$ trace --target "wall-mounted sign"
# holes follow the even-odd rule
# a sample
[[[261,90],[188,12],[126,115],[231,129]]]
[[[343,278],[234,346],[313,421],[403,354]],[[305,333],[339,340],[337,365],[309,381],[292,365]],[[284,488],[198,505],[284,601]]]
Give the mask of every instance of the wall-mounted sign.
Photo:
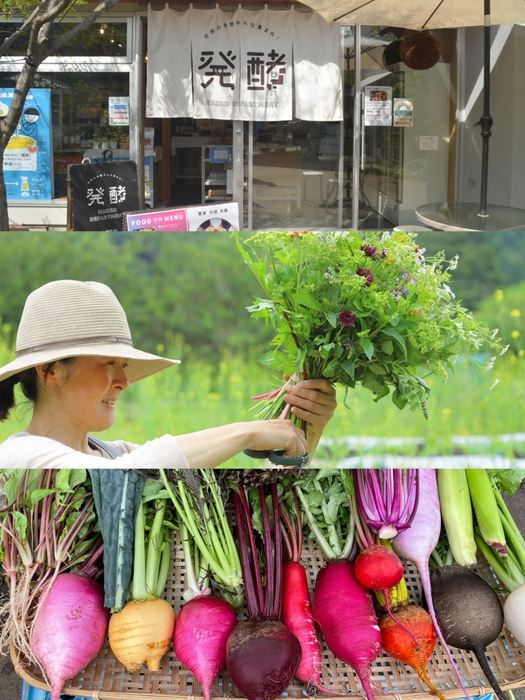
[[[413,127],[413,100],[406,98],[394,98],[393,121],[393,126]]]
[[[129,126],[129,97],[115,97],[109,96],[109,126]]]
[[[7,199],[30,201],[52,199],[52,151],[51,128],[50,88],[34,88],[29,91],[25,101],[20,121],[4,152],[3,166]],[[13,97],[14,89],[0,88],[0,118],[7,114]]]
[[[137,164],[133,161],[120,161],[116,162],[91,163],[69,166],[70,190],[70,201],[72,220],[72,228],[76,231],[113,231],[122,230],[122,215],[126,212],[136,210],[140,207],[137,168]]]
[[[366,86],[364,97],[364,126],[392,126],[392,88],[388,86]]]
[[[227,163],[232,161],[233,155],[233,146],[210,146],[209,153],[209,163]]]
[[[439,136],[419,136],[419,150],[438,150]]]
[[[151,211],[127,214],[126,219],[127,230],[132,231],[239,231],[239,220],[238,205],[235,201],[213,205],[205,205],[174,209],[155,210]]]

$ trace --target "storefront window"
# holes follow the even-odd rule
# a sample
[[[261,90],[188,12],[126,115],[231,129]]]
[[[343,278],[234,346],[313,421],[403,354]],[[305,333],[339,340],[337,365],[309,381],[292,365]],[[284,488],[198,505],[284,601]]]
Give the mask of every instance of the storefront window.
[[[84,30],[78,40],[67,43],[54,56],[108,57],[125,57],[127,50],[127,22],[99,22]],[[25,55],[27,51],[27,35],[24,35],[14,42],[10,48],[9,52],[11,56]],[[72,22],[54,23],[51,30],[51,40],[56,40],[74,26]],[[22,23],[12,22],[0,22],[0,43],[16,29],[20,27]]]
[[[129,126],[115,126],[111,124],[110,97],[129,97],[129,77],[127,73],[57,73],[41,73],[37,75],[33,87],[50,89],[51,98],[53,159],[53,198],[67,197],[67,167],[71,164],[81,163],[83,158],[94,160],[102,160],[103,150],[110,148],[114,159],[129,159]],[[0,87],[13,88],[18,74],[0,73]]]

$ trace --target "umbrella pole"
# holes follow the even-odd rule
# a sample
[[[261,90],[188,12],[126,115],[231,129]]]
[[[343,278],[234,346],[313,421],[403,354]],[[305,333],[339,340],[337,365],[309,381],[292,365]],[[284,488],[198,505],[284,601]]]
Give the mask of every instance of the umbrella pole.
[[[490,53],[491,47],[490,24],[490,0],[484,0],[484,79],[483,102],[483,114],[480,120],[482,143],[481,187],[480,196],[480,210],[478,216],[483,217],[487,217],[486,209],[487,205],[488,174],[489,152],[489,141],[493,120],[490,114],[490,91],[491,63]]]

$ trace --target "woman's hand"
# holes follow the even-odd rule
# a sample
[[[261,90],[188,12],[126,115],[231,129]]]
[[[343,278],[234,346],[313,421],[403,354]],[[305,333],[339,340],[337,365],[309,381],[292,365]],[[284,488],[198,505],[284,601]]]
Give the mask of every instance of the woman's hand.
[[[298,418],[307,422],[311,425],[318,434],[322,433],[324,428],[333,415],[337,405],[336,398],[336,393],[332,384],[325,379],[308,379],[300,382],[287,388],[287,392],[284,396],[284,400],[292,406],[291,412]]]
[[[304,431],[295,426],[292,421],[288,420],[275,419],[264,421],[256,421],[250,424],[244,424],[252,428],[253,435],[247,449],[262,451],[280,449],[285,449],[285,456],[292,457],[303,456],[308,450],[307,442]]]

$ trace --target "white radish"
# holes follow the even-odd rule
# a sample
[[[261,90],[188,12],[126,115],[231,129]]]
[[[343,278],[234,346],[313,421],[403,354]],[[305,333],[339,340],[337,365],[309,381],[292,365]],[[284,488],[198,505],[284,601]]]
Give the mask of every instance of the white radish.
[[[414,517],[409,528],[401,532],[393,539],[392,544],[394,551],[399,555],[410,561],[417,567],[427,602],[430,615],[437,634],[455,673],[461,687],[468,699],[469,695],[437,621],[432,600],[429,565],[429,559],[439,540],[441,528],[441,518],[436,469],[421,469],[419,476],[419,498]]]
[[[506,625],[514,637],[520,644],[525,645],[525,584],[524,584],[513,590],[505,601],[504,606],[504,614]]]

